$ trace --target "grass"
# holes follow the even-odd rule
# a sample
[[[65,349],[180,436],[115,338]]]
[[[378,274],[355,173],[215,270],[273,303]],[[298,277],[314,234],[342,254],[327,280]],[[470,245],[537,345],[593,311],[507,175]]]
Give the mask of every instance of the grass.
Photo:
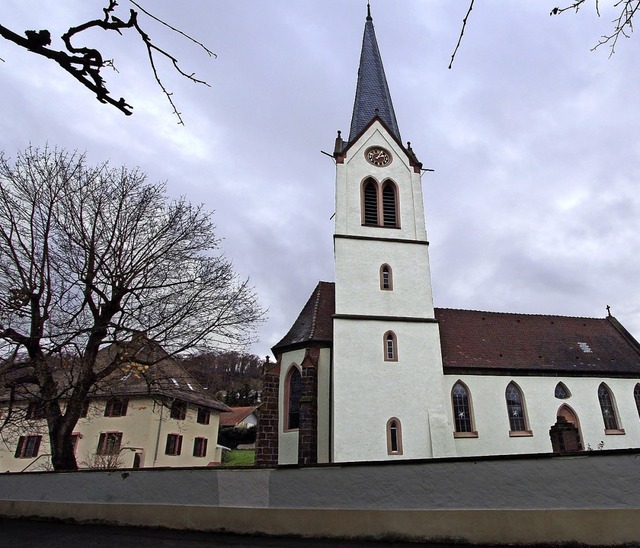
[[[255,458],[255,450],[242,450],[236,449],[236,450],[227,451],[223,452],[222,461],[222,466],[230,467],[241,466],[253,466]]]

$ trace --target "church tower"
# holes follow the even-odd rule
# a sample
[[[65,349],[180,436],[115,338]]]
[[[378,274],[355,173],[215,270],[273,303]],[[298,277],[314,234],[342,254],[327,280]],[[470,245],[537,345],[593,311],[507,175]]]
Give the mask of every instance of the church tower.
[[[438,326],[434,313],[421,180],[422,167],[409,144],[403,146],[377,42],[371,12],[368,6],[361,53],[355,100],[348,140],[344,141],[339,133],[335,143],[336,177],[336,207],[334,242],[335,264],[335,312],[333,324],[332,375],[332,462],[431,457],[453,455],[454,449],[443,394],[443,375]]]

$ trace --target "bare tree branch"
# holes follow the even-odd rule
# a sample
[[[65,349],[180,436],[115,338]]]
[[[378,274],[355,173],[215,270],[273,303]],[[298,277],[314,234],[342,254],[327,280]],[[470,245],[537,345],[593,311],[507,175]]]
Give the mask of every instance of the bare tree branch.
[[[194,73],[187,73],[181,68],[177,59],[165,50],[153,44],[149,35],[140,25],[137,11],[130,9],[126,20],[114,15],[118,4],[116,0],[107,0],[108,4],[103,10],[104,18],[86,21],[76,26],[71,26],[61,37],[65,50],[56,50],[51,48],[51,32],[45,29],[37,31],[27,30],[23,36],[0,24],[0,36],[32,52],[55,62],[84,86],[96,94],[96,98],[101,102],[112,105],[127,115],[131,115],[133,107],[122,97],[115,99],[107,87],[101,71],[106,67],[113,67],[113,61],[105,59],[101,51],[95,48],[73,45],[86,31],[97,28],[122,34],[128,30],[135,31],[146,47],[150,64],[154,78],[169,102],[180,124],[184,124],[182,117],[173,100],[173,95],[165,86],[157,69],[154,54],[167,58],[179,74],[195,83],[210,86],[206,81],[196,78]],[[128,0],[137,8],[147,16],[182,36],[200,47],[211,57],[216,57],[204,44],[152,14],[137,2]]]
[[[468,19],[473,8],[474,2],[476,0],[471,0],[466,14],[464,18],[463,17],[463,22],[461,30],[459,35],[458,40],[451,58],[448,68],[451,69],[456,55],[461,43],[467,23]]]

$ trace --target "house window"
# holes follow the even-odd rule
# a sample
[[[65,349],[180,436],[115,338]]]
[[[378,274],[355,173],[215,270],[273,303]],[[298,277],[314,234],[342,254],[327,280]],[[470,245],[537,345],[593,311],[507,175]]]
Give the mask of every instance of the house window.
[[[20,436],[16,450],[15,454],[15,458],[32,458],[37,457],[42,437],[43,436],[37,435],[30,435],[26,436]]]
[[[395,334],[391,331],[385,333],[383,338],[384,346],[384,357],[385,361],[397,361],[398,357],[397,346],[397,338]]]
[[[640,416],[640,383],[639,383],[635,385],[634,392],[634,397],[638,413]]]
[[[396,198],[397,192],[395,184],[387,180],[383,186],[382,193],[383,215],[383,227],[398,227],[397,218],[397,202]]]
[[[554,396],[555,394],[555,398],[560,399],[566,399],[570,397],[571,395],[570,391],[568,389],[564,383],[560,382],[556,385]]]
[[[207,452],[207,444],[208,440],[206,438],[196,437],[194,440],[193,456],[198,457],[205,457]]]
[[[109,398],[106,403],[104,417],[115,417],[126,416],[128,404],[128,399],[124,398]]]
[[[610,431],[619,431],[620,427],[614,404],[613,396],[609,388],[603,383],[598,387],[598,397],[605,428],[605,432]]]
[[[452,387],[452,400],[455,429],[455,434],[475,434],[472,422],[472,416],[469,392],[466,386],[460,380]]]
[[[170,411],[170,418],[177,420],[185,420],[187,409],[187,403],[179,400],[173,400]]]
[[[104,432],[100,434],[99,441],[96,453],[99,455],[117,455],[120,451],[123,433],[121,432]]]
[[[526,417],[523,398],[521,391],[515,383],[511,382],[507,387],[505,394],[510,427],[510,433],[521,433],[532,434],[527,428]]]
[[[391,267],[387,264],[383,264],[380,268],[380,290],[393,290],[393,280],[392,271]]]
[[[81,439],[81,434],[76,432],[73,432],[71,438],[74,454],[76,454],[78,444],[80,437]]]
[[[290,430],[298,429],[300,422],[300,401],[302,394],[302,378],[299,370],[294,364],[289,371],[286,385],[287,389],[286,399],[287,405],[287,429]]]
[[[398,418],[392,417],[387,423],[386,432],[387,430],[387,451],[389,455],[402,455],[403,451],[402,446],[402,435],[401,424]]]
[[[367,225],[376,226],[378,225],[378,186],[372,179],[368,179],[364,184],[363,189],[363,224]]]
[[[167,434],[167,440],[166,445],[165,454],[177,456],[181,454],[182,440],[183,436],[178,434]]]
[[[197,423],[207,425],[210,423],[210,414],[211,414],[209,409],[201,407],[198,407],[197,416]]]
[[[44,405],[40,402],[29,402],[26,412],[26,418],[29,420],[37,420],[46,418],[46,410]]]

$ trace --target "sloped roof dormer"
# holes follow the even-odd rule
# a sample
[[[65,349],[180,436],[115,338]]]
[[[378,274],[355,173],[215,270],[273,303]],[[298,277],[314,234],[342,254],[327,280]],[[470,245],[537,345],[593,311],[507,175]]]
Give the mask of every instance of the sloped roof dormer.
[[[365,25],[362,46],[354,106],[350,129],[349,142],[353,141],[377,115],[400,144],[402,142],[393,106],[376,37],[369,6]]]

